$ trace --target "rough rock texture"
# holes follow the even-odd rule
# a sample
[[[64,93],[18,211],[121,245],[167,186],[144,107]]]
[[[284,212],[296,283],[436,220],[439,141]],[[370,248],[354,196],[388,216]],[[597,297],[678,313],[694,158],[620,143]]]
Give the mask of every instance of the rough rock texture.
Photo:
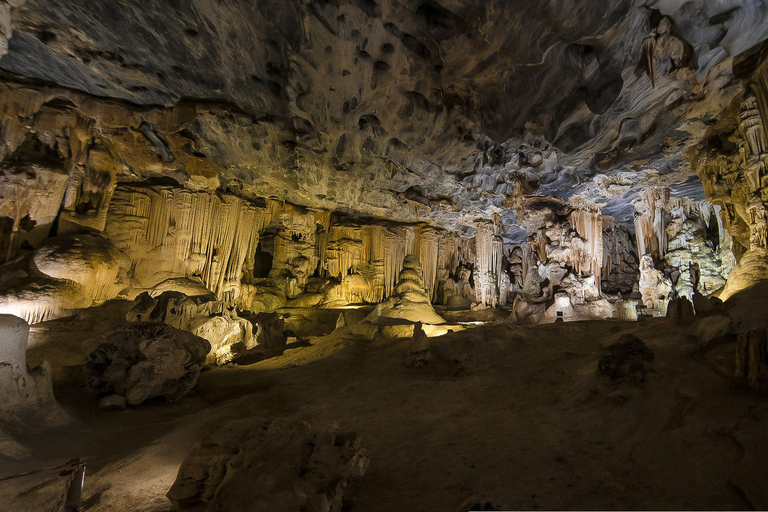
[[[29,429],[31,425],[61,426],[69,421],[69,417],[59,405],[54,396],[51,380],[51,366],[46,362],[32,370],[28,369],[26,353],[30,327],[24,320],[12,315],[0,314],[0,456],[12,459],[22,459],[32,456],[32,452],[19,438],[18,433]]]
[[[0,311],[22,317],[30,323],[36,323],[48,319],[63,316],[75,309],[97,305],[115,297],[128,286],[127,269],[130,265],[125,257],[109,240],[97,233],[78,233],[48,239],[27,258],[23,258],[6,267],[6,271],[0,278]]]
[[[532,269],[504,258],[542,226],[546,214],[566,217],[579,236],[568,258],[575,273],[593,276],[598,292],[627,294],[645,248],[649,226],[659,241],[655,265],[667,265],[675,296],[717,292],[735,260],[725,252],[724,227],[732,234],[734,255],[765,246],[768,228],[762,194],[768,142],[765,138],[768,74],[763,44],[768,36],[765,0],[738,3],[614,0],[578,4],[571,0],[529,1],[513,7],[501,0],[354,1],[297,3],[198,0],[169,4],[160,0],[105,5],[100,1],[17,0],[0,2],[0,127],[0,253],[7,263],[26,256],[47,237],[89,229],[101,231],[129,258],[131,287],[147,289],[168,278],[196,276],[220,299],[257,313],[282,307],[376,303],[391,295],[405,254],[418,255],[430,299],[458,308],[514,303]],[[628,246],[635,198],[645,198],[648,186],[668,191],[651,226],[641,223],[637,249]],[[547,298],[518,308],[546,311],[555,299],[555,289]],[[707,196],[721,211],[682,207]],[[605,314],[607,308],[590,304],[588,314]]]
[[[185,279],[170,279],[162,282],[150,291],[139,294],[126,315],[126,320],[130,322],[161,322],[181,330],[187,331],[208,341],[212,345],[207,361],[212,364],[224,364],[232,361],[257,345],[257,338],[254,334],[254,327],[250,321],[237,315],[236,311],[229,309],[199,282],[184,278]],[[187,292],[172,291],[176,289]]]
[[[753,390],[764,392],[768,391],[768,336],[765,328],[754,330],[738,334],[738,340],[736,358],[736,379],[741,383],[746,385]]]
[[[252,420],[238,420],[229,423],[215,433],[196,444],[179,469],[178,477],[168,493],[168,497],[177,511],[211,511],[264,510],[287,512],[302,510],[309,512],[342,512],[343,498],[348,486],[365,475],[370,460],[355,433],[340,433],[337,428],[317,429],[304,422],[281,420],[264,423]]]
[[[705,201],[695,201],[685,198],[672,197],[669,188],[648,187],[635,202],[635,223],[638,251],[642,256],[641,289],[646,307],[657,309],[663,308],[663,301],[676,296],[692,299],[695,293],[709,295],[723,288],[736,261],[732,250],[734,241],[724,226],[721,216],[721,206]],[[663,277],[650,269],[650,263],[663,269]],[[667,291],[668,282],[674,287]]]
[[[162,323],[137,322],[124,325],[105,335],[89,358],[89,365],[96,373],[95,385],[105,391],[118,393],[125,396],[129,405],[138,405],[150,398],[163,397],[170,401],[178,400],[188,393],[194,386],[211,347],[209,342],[202,338]]]
[[[561,154],[547,145],[525,142],[496,147],[525,128],[580,156],[599,155],[593,165],[604,166],[648,155],[682,116],[697,119],[683,128],[694,135],[703,131],[705,109],[696,104],[702,96],[712,106],[731,98],[739,87],[728,83],[730,59],[766,38],[760,1],[751,1],[737,7],[706,1],[697,10],[675,2],[600,1],[580,6],[570,2],[528,2],[510,10],[505,2],[354,2],[297,4],[232,2],[223,7],[208,0],[171,6],[157,0],[105,6],[94,0],[73,6],[63,1],[29,0],[12,11],[8,25],[13,31],[0,67],[14,73],[104,97],[118,98],[144,105],[174,105],[185,99],[208,104],[201,116],[189,121],[191,141],[226,170],[225,180],[303,204],[352,208],[376,214],[389,210],[400,218],[414,216],[413,203],[440,206],[441,196],[462,207],[494,202],[476,195],[483,189],[502,199],[495,183],[463,191],[462,175],[493,169],[493,159],[511,164],[503,183],[517,184],[517,174],[532,173],[545,183],[554,179]],[[162,125],[149,120],[135,127],[163,164],[181,158]],[[577,173],[588,177],[592,169],[586,164]],[[286,162],[297,172],[283,174]],[[732,85],[723,91],[714,83]],[[364,171],[375,168],[372,180]]]
[[[256,338],[260,346],[268,350],[280,350],[285,348],[287,341],[287,336],[285,332],[285,321],[284,317],[277,313],[258,313],[257,318],[259,331]]]
[[[603,384],[614,384],[626,381],[634,385],[639,386],[645,382],[648,371],[645,363],[653,360],[655,355],[639,337],[629,334],[625,334],[617,341],[607,348],[607,353],[599,360],[597,374]]]
[[[2,398],[0,405],[6,420],[11,416],[15,416],[22,408],[38,405],[48,405],[55,404],[50,378],[45,367],[39,368],[32,372],[28,370],[26,362],[26,351],[29,332],[29,326],[23,319],[10,315],[0,315],[0,394]]]

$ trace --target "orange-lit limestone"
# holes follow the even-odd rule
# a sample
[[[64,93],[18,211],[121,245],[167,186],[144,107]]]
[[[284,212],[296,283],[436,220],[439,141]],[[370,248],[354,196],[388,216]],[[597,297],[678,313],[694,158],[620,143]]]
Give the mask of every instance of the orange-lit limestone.
[[[405,257],[396,287],[395,294],[376,306],[373,312],[367,317],[367,321],[376,324],[382,324],[402,322],[420,322],[424,324],[442,324],[446,321],[436,313],[430,301],[424,285],[422,268],[418,258],[412,254]]]
[[[106,232],[112,242],[133,261],[133,276],[140,288],[148,288],[168,278],[192,275],[200,276],[205,286],[222,299],[234,299],[238,294],[244,261],[255,253],[259,235],[270,217],[266,209],[261,209],[237,197],[225,194],[217,195],[170,187],[158,188],[131,186],[120,186],[116,190],[107,215]]]

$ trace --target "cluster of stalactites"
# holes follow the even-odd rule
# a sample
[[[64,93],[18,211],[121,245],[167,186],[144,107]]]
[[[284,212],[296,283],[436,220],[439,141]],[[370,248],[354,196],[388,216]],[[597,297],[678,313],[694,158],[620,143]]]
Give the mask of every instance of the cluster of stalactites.
[[[708,228],[712,214],[712,205],[706,201],[698,201],[686,198],[672,198],[670,189],[662,187],[649,187],[644,190],[639,199],[635,204],[635,225],[638,251],[639,255],[650,254],[657,258],[663,258],[668,251],[675,249],[669,247],[667,233],[669,223],[675,218],[696,219]]]
[[[766,138],[763,118],[757,97],[753,94],[748,94],[742,103],[739,115],[739,130],[741,135],[746,142],[743,149],[746,181],[750,191],[754,193],[763,187],[762,179],[766,171],[766,160],[768,160],[768,142]],[[768,86],[768,82],[764,84],[755,84],[755,90],[760,91],[764,86]],[[768,81],[768,69],[765,74]]]
[[[441,272],[453,273],[466,256],[462,251],[465,247],[455,233],[419,225],[392,225],[384,224],[356,225],[340,224],[331,226],[318,243],[318,253],[320,268],[325,276],[337,278],[343,282],[349,275],[361,275],[373,283],[361,298],[367,302],[378,303],[393,294],[405,255],[414,254],[422,263],[423,278],[427,292],[434,301],[437,291],[438,279]]]
[[[159,189],[144,187],[118,186],[112,199],[107,217],[106,232],[115,245],[132,259],[134,276],[147,288],[169,277],[192,275],[199,276],[207,288],[223,300],[234,299],[237,295],[244,263],[247,257],[252,256],[258,243],[259,234],[269,222],[270,216],[267,209],[260,209],[240,198],[230,195],[217,195],[171,187]]]
[[[493,221],[482,221],[477,224],[475,240],[475,258],[476,264],[474,277],[476,297],[476,301],[484,306],[494,307],[498,304],[500,297],[500,281],[502,277],[503,247],[502,241],[498,233],[498,226]]]
[[[600,288],[601,273],[603,265],[603,218],[599,209],[591,209],[589,210],[575,210],[571,212],[570,219],[571,226],[577,233],[583,242],[582,244],[572,244],[571,262],[575,272],[583,272],[593,275],[598,289]]]

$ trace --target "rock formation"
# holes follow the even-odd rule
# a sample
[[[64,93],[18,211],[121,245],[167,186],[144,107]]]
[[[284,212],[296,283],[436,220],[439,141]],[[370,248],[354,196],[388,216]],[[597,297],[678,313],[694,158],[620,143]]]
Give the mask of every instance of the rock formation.
[[[422,267],[417,257],[411,254],[405,257],[395,290],[395,294],[376,306],[373,312],[365,319],[373,324],[404,323],[441,324],[446,321],[436,313],[431,303],[424,284]]]
[[[7,421],[16,417],[23,413],[25,408],[45,407],[58,408],[54,398],[48,369],[44,366],[31,371],[27,369],[26,356],[27,342],[29,334],[29,326],[23,319],[10,315],[0,315],[0,394],[2,398],[0,405],[4,417],[2,421]]]
[[[597,373],[603,384],[615,384],[626,382],[639,386],[644,384],[648,370],[646,363],[653,360],[655,356],[654,352],[646,346],[644,342],[636,336],[628,334],[622,336],[613,344],[607,348],[607,353],[599,360]]]
[[[124,325],[105,335],[89,358],[88,364],[95,371],[95,379],[91,384],[108,393],[112,392],[125,396],[128,405],[138,405],[150,398],[162,397],[170,401],[178,400],[187,394],[194,386],[211,347],[209,342],[202,338],[163,323],[137,322]]]
[[[176,511],[231,511],[247,509],[257,509],[284,512],[303,510],[315,512],[342,512],[343,499],[348,487],[365,475],[370,461],[357,434],[339,432],[338,428],[316,429],[305,422],[237,420],[229,423],[217,432],[197,443],[182,464],[175,482],[167,494]]]
[[[731,238],[724,226],[720,214],[721,207],[705,201],[693,201],[689,199],[671,197],[669,188],[647,188],[635,205],[635,223],[638,251],[642,258],[640,288],[645,306],[653,310],[664,311],[664,302],[679,296],[692,300],[694,293],[709,295],[724,287],[729,274],[735,263]]]
[[[739,334],[738,338],[736,360],[736,377],[739,382],[754,390],[763,392],[768,391],[768,337],[765,329],[758,329]]]

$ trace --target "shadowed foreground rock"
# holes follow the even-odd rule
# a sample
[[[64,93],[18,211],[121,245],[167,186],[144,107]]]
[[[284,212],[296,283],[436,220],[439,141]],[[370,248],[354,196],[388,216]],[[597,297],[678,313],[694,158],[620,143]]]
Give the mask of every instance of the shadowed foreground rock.
[[[138,322],[124,325],[105,335],[94,352],[89,355],[89,364],[98,374],[95,384],[107,391],[112,391],[125,396],[129,405],[137,405],[152,397],[164,397],[169,401],[179,400],[194,387],[211,347],[208,341],[192,334],[161,323]]]
[[[653,361],[655,355],[652,350],[648,348],[642,340],[633,334],[625,334],[614,344],[608,348],[608,354],[602,357],[598,364],[598,375],[605,384],[627,381],[635,385],[644,384],[648,370],[644,362]]]
[[[360,447],[360,439],[355,433],[340,433],[335,429],[315,429],[305,422],[276,421],[264,423],[252,420],[237,420],[229,423],[220,430],[196,444],[181,466],[176,480],[167,495],[177,511],[223,511],[260,510],[275,512],[338,512],[342,510],[344,492],[350,483],[361,478],[367,470],[369,461],[366,451]]]

